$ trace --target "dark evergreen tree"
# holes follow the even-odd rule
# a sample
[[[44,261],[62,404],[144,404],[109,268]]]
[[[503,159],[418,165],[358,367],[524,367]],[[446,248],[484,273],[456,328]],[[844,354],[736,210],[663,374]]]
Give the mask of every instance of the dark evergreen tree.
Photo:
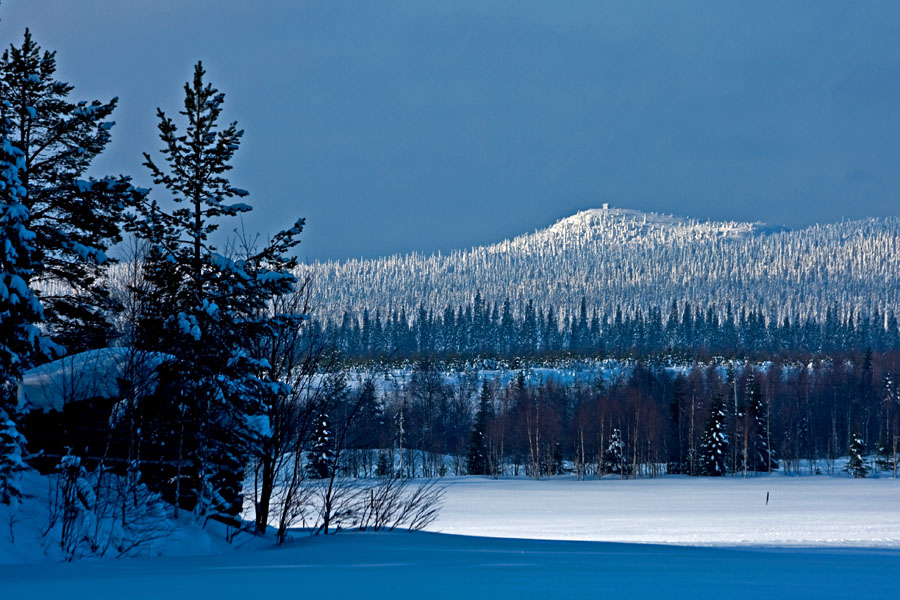
[[[614,428],[611,435],[609,443],[604,453],[603,458],[604,472],[618,474],[624,477],[626,474],[626,470],[624,456],[624,450],[625,446],[619,428]]]
[[[356,448],[369,449],[381,447],[385,434],[384,406],[377,394],[374,382],[370,379],[365,379],[360,389],[356,413],[353,420],[356,425],[356,434],[353,444]]]
[[[268,378],[269,363],[250,353],[257,341],[277,328],[299,326],[302,315],[272,315],[268,307],[273,297],[290,292],[296,279],[289,273],[297,262],[286,256],[298,242],[303,220],[277,234],[261,250],[250,240],[244,240],[241,255],[223,256],[209,240],[222,220],[251,210],[250,205],[229,202],[248,193],[233,186],[225,176],[243,135],[234,123],[219,127],[224,95],[205,82],[202,64],[196,64],[193,80],[185,85],[184,115],[187,125],[184,134],[162,110],[157,110],[166,169],[160,166],[147,153],[144,160],[155,182],[169,194],[174,208],[167,212],[155,201],[140,201],[128,222],[129,229],[148,241],[149,253],[144,262],[144,275],[148,286],[139,325],[139,345],[146,350],[162,352],[174,357],[164,369],[160,394],[170,406],[167,422],[179,422],[177,465],[190,464],[191,477],[176,491],[176,504],[194,505],[199,513],[234,517],[241,509],[240,489],[244,465],[268,432],[267,405],[282,387]],[[175,474],[180,487],[185,473]]]
[[[377,477],[394,477],[395,475],[391,461],[391,454],[385,449],[379,449],[375,473]]]
[[[667,446],[668,452],[667,473],[674,474],[682,474],[688,471],[686,462],[688,452],[687,445],[688,441],[684,426],[685,405],[685,388],[686,382],[684,376],[679,373],[673,384],[672,399],[669,406],[669,415],[670,433]]]
[[[533,302],[529,299],[526,305],[522,321],[522,328],[519,337],[519,350],[527,356],[532,356],[537,351],[538,331],[537,319]]]
[[[548,307],[544,329],[543,337],[544,343],[544,351],[548,353],[554,353],[562,350],[562,341],[560,338],[558,316],[552,305]]]
[[[573,317],[572,328],[572,336],[571,349],[576,352],[581,353],[587,352],[589,346],[588,325],[586,297],[582,296],[577,318]]]
[[[750,429],[747,433],[749,441],[748,455],[746,458],[748,471],[769,472],[778,468],[769,443],[770,435],[768,412],[768,407],[762,392],[760,384],[756,375],[752,372],[747,388],[747,407]]]
[[[886,471],[891,470],[893,466],[894,458],[889,437],[888,429],[886,427],[882,429],[882,433],[876,446],[875,465],[880,469]]]
[[[497,350],[500,355],[509,356],[516,348],[515,341],[516,337],[515,335],[516,327],[512,313],[511,304],[508,297],[504,301],[502,311],[499,322],[499,335],[496,336],[497,340]]]
[[[493,392],[491,387],[487,380],[483,380],[477,413],[470,437],[467,458],[467,472],[471,475],[486,475],[490,474],[489,450],[486,436],[488,421],[490,417]]]
[[[865,461],[864,455],[866,450],[866,444],[859,432],[855,430],[850,437],[849,454],[849,460],[847,466],[847,471],[855,478],[863,478],[867,476],[868,472],[868,466]]]
[[[27,210],[27,228],[34,234],[32,259],[35,268],[27,277],[44,307],[50,334],[71,352],[105,346],[111,333],[106,312],[117,307],[102,279],[102,268],[109,263],[105,253],[111,245],[121,241],[120,227],[125,209],[143,196],[143,191],[134,188],[127,177],[83,178],[91,163],[109,143],[113,122],[108,119],[118,103],[115,98],[108,102],[68,101],[74,86],[55,79],[55,52],[42,52],[27,29],[21,47],[12,46],[0,57],[0,108],[10,127],[8,134],[13,144],[22,151],[20,177],[23,193],[20,200]]]
[[[318,410],[313,429],[311,449],[309,453],[306,468],[308,477],[312,479],[322,479],[329,478],[333,472],[334,462],[334,436],[326,409],[324,405]]]
[[[702,475],[711,476],[723,476],[726,472],[726,464],[728,449],[727,429],[725,405],[723,396],[718,392],[714,397],[710,407],[700,446],[700,467]]]
[[[21,432],[17,390],[24,370],[40,359],[51,355],[55,346],[42,337],[37,325],[43,318],[42,306],[27,284],[33,274],[34,234],[28,229],[29,213],[23,202],[26,190],[20,183],[19,174],[24,161],[24,154],[9,142],[7,121],[0,121],[0,238],[3,242],[0,246],[0,505],[16,502],[22,497],[18,484],[19,474],[24,468],[25,440]]]

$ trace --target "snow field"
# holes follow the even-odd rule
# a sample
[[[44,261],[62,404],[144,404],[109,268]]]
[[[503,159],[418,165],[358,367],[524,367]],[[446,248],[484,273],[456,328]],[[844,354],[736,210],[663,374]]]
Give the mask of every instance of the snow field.
[[[311,537],[300,531],[281,549],[262,539],[239,535],[236,545],[213,544],[210,532],[184,528],[161,549],[165,557],[59,563],[34,548],[31,564],[0,565],[0,598],[130,599],[189,598],[244,599],[271,594],[308,597],[377,598],[568,598],[579,597],[727,599],[759,598],[874,599],[895,597],[900,589],[900,481],[887,478],[855,480],[845,477],[772,477],[714,479],[678,477],[636,480],[609,479],[581,481],[566,477],[537,481],[527,479],[447,478],[445,506],[431,530],[462,535],[442,535],[431,532],[355,533]]]
[[[789,477],[777,475],[765,477],[690,478],[686,477],[628,480],[610,479],[578,481],[571,477],[535,481],[526,479],[448,478],[444,506],[430,530],[445,533],[493,537],[691,545],[835,546],[900,548],[900,479],[853,479],[845,477]]]
[[[221,600],[269,597],[398,599],[489,598],[493,599],[602,598],[642,599],[646,598],[735,599],[881,599],[895,597],[900,585],[900,550],[799,549],[741,549],[478,538],[417,533],[368,534],[346,533],[333,536],[306,537],[282,548],[186,558],[143,559],[0,568],[0,598],[91,600],[110,598],[134,600],[169,598],[173,599],[209,597]]]

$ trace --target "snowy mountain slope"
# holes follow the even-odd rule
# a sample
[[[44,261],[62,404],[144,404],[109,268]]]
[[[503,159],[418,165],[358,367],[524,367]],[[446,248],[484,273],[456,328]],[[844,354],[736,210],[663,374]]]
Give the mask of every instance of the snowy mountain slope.
[[[633,243],[668,243],[691,242],[714,239],[744,239],[753,235],[772,230],[763,223],[727,222],[707,222],[654,213],[646,213],[630,209],[603,208],[585,210],[560,220],[549,227],[515,238],[510,245],[527,247],[557,241],[576,243],[617,245]],[[503,247],[503,242],[492,247]]]
[[[666,310],[674,300],[723,312],[729,302],[734,310],[766,308],[770,318],[822,317],[828,307],[837,307],[841,314],[900,311],[900,218],[871,219],[816,226],[796,231],[754,223],[700,221],[622,209],[595,209],[577,213],[546,228],[499,243],[440,255],[413,254],[366,260],[315,263],[301,267],[300,274],[313,276],[319,317],[336,321],[347,311],[359,318],[364,309],[385,313],[405,311],[409,318],[421,306],[438,314],[446,308],[469,304],[478,291],[489,304],[509,298],[517,315],[528,300],[545,309],[552,305],[561,318],[572,314],[584,296],[590,308],[611,314],[619,307],[626,311],[653,306]]]

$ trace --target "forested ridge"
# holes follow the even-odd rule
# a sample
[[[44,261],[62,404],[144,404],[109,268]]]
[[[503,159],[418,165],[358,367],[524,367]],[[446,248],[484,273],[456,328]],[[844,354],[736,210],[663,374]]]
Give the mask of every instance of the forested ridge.
[[[729,304],[721,316],[716,306],[695,306],[673,300],[667,311],[657,307],[626,313],[618,305],[613,313],[589,311],[584,297],[579,310],[563,319],[552,305],[536,307],[530,300],[517,315],[508,299],[501,303],[489,304],[477,292],[471,304],[454,308],[450,306],[438,313],[428,311],[422,306],[410,315],[403,311],[382,315],[380,310],[363,309],[361,319],[347,310],[339,322],[327,322],[323,333],[349,358],[360,359],[427,356],[454,357],[537,358],[575,356],[655,356],[674,353],[685,358],[719,356],[777,356],[782,354],[869,349],[883,351],[900,348],[900,327],[892,309],[883,315],[876,306],[871,314],[851,312],[843,317],[837,306],[830,306],[820,318],[811,317],[777,320],[763,308],[735,312]],[[312,327],[321,329],[321,323],[313,322]]]
[[[900,309],[900,220],[889,218],[819,225],[793,231],[752,223],[699,221],[615,208],[582,211],[547,228],[496,244],[434,255],[417,254],[301,265],[298,272],[313,277],[319,319],[338,326],[345,312],[359,321],[367,309],[372,317],[377,310],[383,320],[402,314],[413,321],[420,309],[435,316],[472,305],[477,293],[488,306],[502,306],[508,299],[511,315],[522,320],[528,305],[546,312],[552,307],[557,318],[566,323],[579,316],[583,298],[591,315],[614,317],[618,311],[633,319],[640,313],[646,320],[653,309],[666,316],[673,302],[712,312],[718,322],[739,318],[740,313],[762,313],[766,323],[824,322],[829,314],[842,322],[862,316],[876,320]]]

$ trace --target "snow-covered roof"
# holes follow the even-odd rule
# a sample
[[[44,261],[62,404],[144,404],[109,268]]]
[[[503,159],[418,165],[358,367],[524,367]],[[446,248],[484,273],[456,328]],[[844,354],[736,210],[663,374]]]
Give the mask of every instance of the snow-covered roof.
[[[94,398],[120,398],[119,383],[123,380],[130,381],[139,392],[147,393],[155,386],[155,372],[157,367],[169,358],[167,354],[136,351],[128,348],[106,348],[75,354],[37,367],[26,372],[19,390],[19,406],[46,411],[61,410],[67,403],[83,401]]]

